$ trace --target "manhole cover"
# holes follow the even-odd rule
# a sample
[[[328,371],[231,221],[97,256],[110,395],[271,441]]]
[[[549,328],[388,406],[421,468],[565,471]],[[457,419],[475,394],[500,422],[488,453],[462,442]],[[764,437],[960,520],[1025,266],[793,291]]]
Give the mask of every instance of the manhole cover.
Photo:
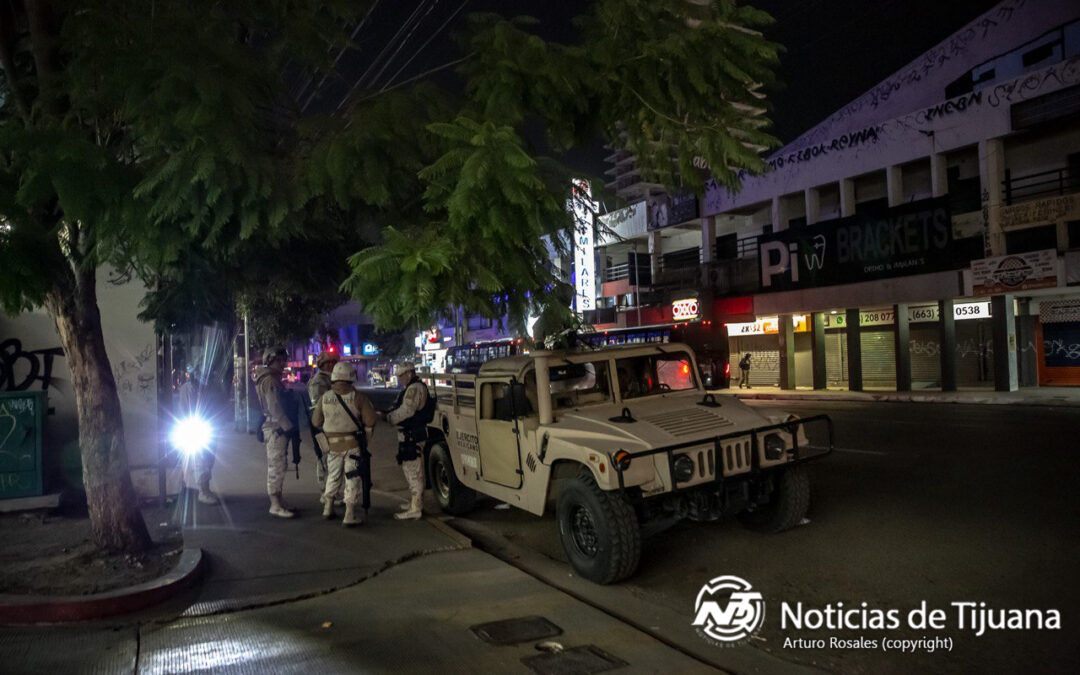
[[[522,659],[522,663],[534,672],[543,675],[585,675],[602,672],[628,665],[627,663],[595,646],[588,645],[568,649],[558,652],[546,653],[528,657]]]
[[[479,638],[489,643],[499,645],[510,645],[541,640],[562,634],[562,629],[540,616],[523,617],[503,620],[476,625],[470,628]]]

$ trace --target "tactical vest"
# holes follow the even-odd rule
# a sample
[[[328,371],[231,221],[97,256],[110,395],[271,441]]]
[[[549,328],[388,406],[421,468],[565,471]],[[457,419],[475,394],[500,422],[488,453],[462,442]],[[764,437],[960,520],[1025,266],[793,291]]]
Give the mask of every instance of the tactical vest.
[[[406,437],[419,440],[425,438],[427,425],[430,420],[427,416],[428,409],[433,407],[434,402],[425,384],[421,381],[416,381],[401,391],[397,397],[393,409],[399,409],[403,403],[405,395],[410,387],[417,385],[423,387],[425,394],[425,404],[416,410],[412,416],[398,423],[399,427],[406,432]]]

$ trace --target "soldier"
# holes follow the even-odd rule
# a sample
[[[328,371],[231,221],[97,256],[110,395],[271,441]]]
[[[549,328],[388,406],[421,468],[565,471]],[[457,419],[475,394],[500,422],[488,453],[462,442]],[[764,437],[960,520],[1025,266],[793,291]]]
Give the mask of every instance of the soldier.
[[[283,518],[293,518],[296,514],[286,506],[282,499],[282,488],[285,474],[287,470],[289,439],[294,427],[286,412],[285,389],[280,379],[287,361],[287,352],[282,348],[267,348],[263,355],[263,365],[256,369],[255,376],[258,398],[264,419],[260,430],[266,445],[267,459],[267,490],[270,501],[269,514]]]
[[[395,374],[402,389],[392,409],[384,413],[386,421],[398,426],[399,447],[397,457],[409,486],[411,499],[408,505],[403,507],[403,512],[394,515],[399,520],[420,518],[422,514],[422,497],[424,485],[423,454],[420,445],[426,438],[426,420],[424,415],[428,408],[429,395],[426,385],[417,378],[414,364],[406,363],[395,366]]]
[[[329,449],[325,456],[327,463],[327,478],[322,500],[324,505],[323,516],[328,519],[333,518],[334,497],[343,487],[346,510],[343,525],[348,526],[360,524],[364,521],[356,512],[356,506],[360,499],[359,488],[361,473],[361,463],[366,460],[367,444],[378,418],[372,405],[366,396],[355,390],[356,370],[350,363],[338,363],[333,367],[331,388],[316,403],[312,416],[313,423],[323,429]]]
[[[319,355],[316,362],[317,370],[308,382],[307,387],[309,402],[309,421],[315,407],[321,398],[331,387],[331,374],[338,361],[337,353],[322,351]],[[320,485],[324,485],[327,474],[327,462],[325,454],[328,450],[326,438],[321,429],[312,422],[311,427],[314,447],[317,459],[317,479]]]

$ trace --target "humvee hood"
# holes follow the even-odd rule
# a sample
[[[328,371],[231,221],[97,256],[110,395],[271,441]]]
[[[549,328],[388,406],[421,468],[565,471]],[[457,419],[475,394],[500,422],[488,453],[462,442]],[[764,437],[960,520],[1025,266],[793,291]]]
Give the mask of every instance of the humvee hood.
[[[684,396],[670,397],[651,397],[638,403],[626,402],[622,405],[609,405],[557,412],[557,421],[550,429],[554,436],[582,443],[597,450],[624,449],[632,452],[680,443],[706,439],[740,430],[770,424],[770,420],[733,398],[722,397],[717,408],[698,404],[701,398]],[[620,418],[623,408],[628,409],[635,422],[616,421],[611,418]]]

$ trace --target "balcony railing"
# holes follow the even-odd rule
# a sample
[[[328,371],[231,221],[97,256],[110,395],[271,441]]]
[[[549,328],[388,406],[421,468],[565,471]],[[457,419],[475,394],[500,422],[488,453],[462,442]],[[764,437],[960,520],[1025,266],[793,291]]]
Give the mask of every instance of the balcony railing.
[[[602,282],[611,282],[629,278],[630,267],[628,263],[624,263],[619,265],[614,265],[603,270],[602,275]]]
[[[1018,201],[1024,201],[1052,195],[1064,195],[1080,191],[1080,177],[1075,170],[1068,168],[1057,169],[1019,176],[1013,176],[1010,169],[1005,169],[1005,178],[1003,182],[1005,203],[1010,205]]]

